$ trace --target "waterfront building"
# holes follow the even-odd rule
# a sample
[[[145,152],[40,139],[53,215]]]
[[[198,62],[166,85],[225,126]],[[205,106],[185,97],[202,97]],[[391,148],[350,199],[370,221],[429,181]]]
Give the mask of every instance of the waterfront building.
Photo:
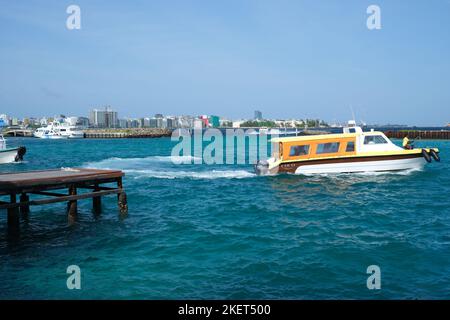
[[[127,128],[127,119],[120,119],[119,118],[118,123],[119,128]]]
[[[175,128],[175,122],[174,118],[168,118],[170,117],[166,118],[166,127],[167,129],[171,129]]]
[[[240,128],[241,124],[245,122],[244,120],[236,120],[232,122],[232,128]]]
[[[150,128],[157,128],[157,120],[154,116],[152,119],[151,117],[149,121],[150,123]]]
[[[199,120],[200,118],[203,123],[203,127],[209,127],[209,119],[207,115],[203,115],[199,116]]]
[[[216,128],[220,126],[220,118],[219,116],[211,115],[209,118],[209,122],[210,126]]]
[[[94,109],[91,111],[89,119],[92,126],[102,128],[112,128],[117,127],[118,123],[117,112],[112,110],[110,107],[105,107],[105,110],[102,110]]]
[[[196,129],[202,129],[204,126],[204,121],[203,123],[202,119],[194,119],[193,128]]]
[[[89,118],[85,117],[77,117],[77,120],[75,125],[77,126],[84,127],[89,127]]]
[[[140,127],[140,123],[139,119],[132,119],[131,122],[131,127],[134,128],[138,128]]]
[[[195,119],[191,116],[188,116],[184,115],[177,118],[177,127],[180,128],[193,128]]]
[[[262,112],[258,110],[255,110],[254,113],[254,119],[257,120],[261,120],[263,119],[262,114]]]

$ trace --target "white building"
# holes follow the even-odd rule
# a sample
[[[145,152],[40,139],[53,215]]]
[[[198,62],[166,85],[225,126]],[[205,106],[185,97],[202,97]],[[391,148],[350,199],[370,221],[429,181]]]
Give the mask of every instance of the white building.
[[[202,129],[204,125],[204,122],[200,119],[194,119],[194,121],[193,125],[194,129]]]
[[[244,120],[234,120],[232,123],[232,128],[240,128],[241,124],[245,122]]]

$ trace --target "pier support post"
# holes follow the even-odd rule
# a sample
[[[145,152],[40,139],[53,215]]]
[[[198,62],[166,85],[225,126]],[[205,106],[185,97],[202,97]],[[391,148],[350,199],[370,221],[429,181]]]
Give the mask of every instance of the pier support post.
[[[126,214],[128,213],[127,196],[125,192],[121,192],[118,196],[118,202],[119,210],[121,214]]]
[[[20,223],[19,216],[19,209],[18,207],[14,207],[12,208],[8,208],[7,211],[7,218],[8,226],[11,227],[18,228]],[[15,204],[16,202],[16,194],[10,194],[10,202],[11,204]]]
[[[101,213],[101,196],[94,196],[93,199],[93,213],[97,215]],[[98,185],[95,185],[94,192],[96,192],[100,190],[98,187]]]
[[[68,210],[68,216],[69,224],[71,224],[74,222],[75,222],[77,214],[77,201],[75,200],[70,200],[68,203],[68,207],[67,212]],[[69,187],[69,195],[75,195],[77,194],[77,190],[74,184]]]
[[[127,196],[125,192],[123,191],[122,192],[118,194],[118,202],[119,210],[121,214],[126,214],[128,213]],[[122,177],[117,180],[117,185],[119,189],[123,190]]]
[[[27,195],[28,194],[22,193],[20,197],[20,212],[22,216],[23,219],[28,219],[28,215],[30,211],[29,206],[28,204],[24,204],[24,203],[29,202],[29,196]]]

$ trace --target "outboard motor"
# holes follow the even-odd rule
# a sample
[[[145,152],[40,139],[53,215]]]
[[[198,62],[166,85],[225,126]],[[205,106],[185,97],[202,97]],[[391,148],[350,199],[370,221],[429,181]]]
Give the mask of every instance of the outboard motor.
[[[430,153],[429,155],[425,149],[422,149],[422,154],[426,161],[429,163],[431,162],[431,158]]]
[[[434,149],[430,149],[430,152],[429,153],[434,160],[438,162],[440,162],[440,158],[438,154]]]
[[[15,157],[15,162],[21,161],[23,160],[23,156],[24,156],[26,152],[26,148],[23,146],[22,146],[18,148],[17,155]]]
[[[255,171],[257,175],[265,175],[269,173],[269,163],[266,161],[268,160],[259,160],[254,166]]]

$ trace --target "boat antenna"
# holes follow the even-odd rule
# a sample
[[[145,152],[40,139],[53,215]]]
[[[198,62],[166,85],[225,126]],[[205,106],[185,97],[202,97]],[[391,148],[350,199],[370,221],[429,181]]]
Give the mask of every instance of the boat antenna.
[[[353,108],[350,104],[351,114],[352,112],[352,118],[355,123],[356,123],[356,120]]]

